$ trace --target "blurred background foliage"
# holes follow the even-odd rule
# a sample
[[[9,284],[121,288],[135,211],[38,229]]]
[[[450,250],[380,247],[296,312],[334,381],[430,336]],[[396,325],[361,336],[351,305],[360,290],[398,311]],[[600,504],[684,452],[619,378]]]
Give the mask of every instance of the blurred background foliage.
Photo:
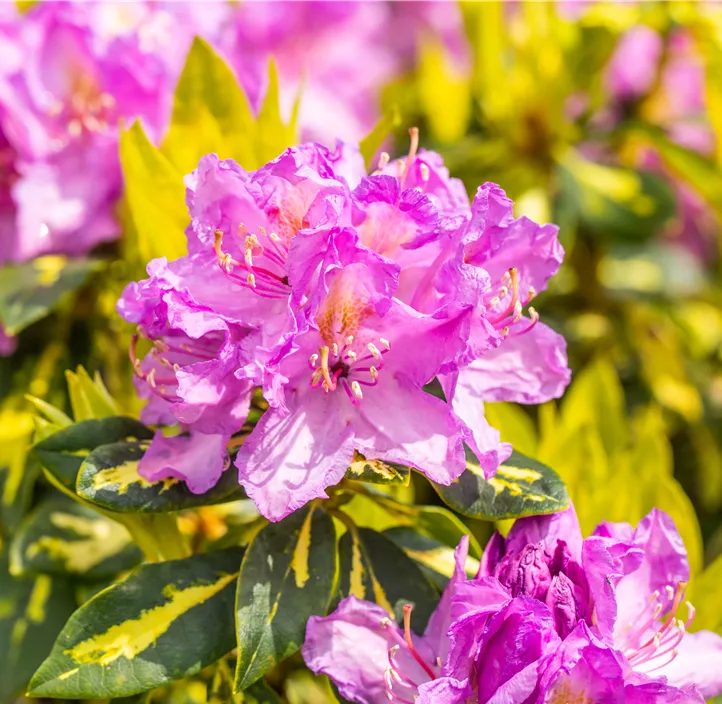
[[[565,335],[574,378],[564,399],[535,408],[501,404],[488,405],[489,419],[518,450],[554,467],[567,482],[586,534],[601,520],[636,522],[655,505],[672,515],[686,541],[692,568],[691,599],[699,613],[693,627],[722,631],[722,280],[720,217],[722,213],[722,6],[716,3],[462,2],[466,41],[455,51],[428,27],[412,69],[386,85],[380,103],[380,129],[365,145],[371,150],[391,130],[387,148],[394,154],[406,151],[408,125],[419,125],[423,146],[441,152],[452,174],[463,179],[471,195],[485,181],[498,182],[517,203],[517,213],[558,224],[567,256],[562,269],[535,304],[545,321]],[[0,279],[0,317],[7,331],[19,334],[17,352],[0,360],[0,537],[5,538],[0,560],[7,561],[7,541],[33,506],[57,493],[37,477],[40,471],[28,453],[34,427],[42,438],[44,424],[64,424],[54,406],[77,418],[98,417],[107,402],[131,414],[138,411],[127,353],[130,332],[113,312],[122,285],[138,275],[147,259],[182,246],[183,190],[176,180],[206,151],[215,149],[253,169],[295,140],[295,122],[278,111],[276,71],[271,64],[268,101],[255,117],[229,71],[217,66],[201,41],[191,50],[213,75],[214,90],[195,95],[190,84],[175,108],[173,128],[159,149],[149,142],[140,125],[128,125],[120,143],[125,176],[154,162],[156,182],[143,184],[132,178],[118,211],[127,232],[119,246],[103,245],[91,259],[71,263],[51,255],[5,270]],[[15,582],[9,595],[0,591],[0,657],[19,651],[17,643],[60,626],[35,617],[39,590],[60,624],[82,596],[75,581],[42,575]],[[633,92],[613,89],[614,57],[626,38],[641,29],[653,31],[662,41],[650,78]],[[180,527],[197,540],[222,540],[227,533],[247,530],[247,516],[214,506],[182,521]],[[292,704],[329,698],[326,685],[310,679],[293,658],[269,679]],[[154,693],[150,701],[178,702],[223,701],[223,683],[199,677],[193,686]],[[359,525],[402,530],[404,514],[358,496],[351,510]],[[411,487],[392,492],[389,502],[439,503],[425,480],[415,476]],[[27,611],[26,633],[4,632],[2,619],[9,609]],[[223,95],[226,125],[214,119],[213,100]],[[494,526],[474,523],[471,528],[482,545]],[[62,374],[81,365],[102,375],[107,390],[83,370]],[[443,578],[449,564],[449,548],[435,563]],[[279,136],[272,144],[258,137],[271,132]],[[180,214],[172,224],[162,218],[169,211]],[[699,95],[684,98],[697,86]]]

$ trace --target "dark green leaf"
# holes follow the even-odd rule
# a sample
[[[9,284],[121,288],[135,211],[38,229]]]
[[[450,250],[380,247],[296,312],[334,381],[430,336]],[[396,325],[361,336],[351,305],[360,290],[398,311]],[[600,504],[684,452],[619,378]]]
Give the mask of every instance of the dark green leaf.
[[[193,675],[231,650],[235,642],[233,626],[233,602],[236,577],[242,556],[242,549],[202,554],[184,559],[143,565],[121,582],[95,596],[76,611],[67,623],[48,657],[33,676],[29,688],[32,697],[85,698],[107,698],[129,696],[166,684],[173,680]]]
[[[127,417],[117,416],[98,420],[87,420],[76,423],[54,434],[35,445],[34,451],[43,466],[59,481],[66,487],[74,490],[78,472],[85,457],[97,447],[122,440],[135,440],[152,439],[153,432],[137,420]]]
[[[84,284],[90,274],[101,267],[103,263],[96,260],[84,259],[73,260],[55,256],[45,256],[21,264],[6,266],[0,269],[0,322],[8,334],[15,335],[34,322],[42,318],[59,305],[64,295],[77,289]]]
[[[553,470],[539,462],[516,452],[500,467],[493,478],[486,480],[475,455],[467,447],[467,469],[451,486],[434,485],[442,500],[453,509],[466,516],[488,520],[497,520],[557,512],[566,508],[570,502],[564,482]]]
[[[243,691],[244,700],[244,704],[282,704],[283,700],[264,680],[259,680]]]
[[[297,651],[303,642],[307,619],[313,615],[325,614],[333,593],[338,568],[335,529],[331,517],[317,505],[312,504],[292,514],[279,523],[269,524],[258,533],[248,548],[239,575],[236,609],[237,613],[238,655],[235,685],[237,691],[242,690],[254,683],[279,662]]]
[[[454,549],[410,527],[400,526],[385,530],[382,534],[403,550],[408,557],[414,560],[431,582],[439,589],[443,589],[454,572],[455,566],[455,560]],[[467,561],[466,568],[468,577],[473,578],[478,570],[479,562],[472,558]]]
[[[193,494],[183,481],[171,478],[150,483],[138,474],[137,466],[148,444],[140,442],[117,442],[98,447],[87,456],[78,473],[76,490],[81,497],[103,508],[117,512],[146,513],[159,513],[230,501],[246,497],[238,482],[237,471],[232,465],[226,470],[213,488],[204,494]]]
[[[65,622],[76,607],[71,584],[64,580],[43,576],[33,579],[12,578],[8,572],[8,555],[0,552],[0,704],[14,704],[24,692],[33,673],[50,649],[50,644],[57,636]]]
[[[399,621],[403,618],[403,606],[409,602],[414,606],[411,623],[416,632],[421,633],[438,601],[438,593],[417,565],[398,547],[384,535],[368,528],[353,527],[346,532],[340,542],[340,590],[343,597],[353,594],[357,598],[375,602],[386,609]]]
[[[142,553],[132,542],[127,530],[117,523],[78,503],[65,498],[56,498],[42,501],[21,524],[11,544],[11,572],[19,576],[46,574],[61,576],[71,575],[90,581],[105,579],[132,568],[142,560]]]
[[[18,461],[18,465],[0,468],[0,534],[7,535],[13,533],[26,514],[31,504],[35,483],[40,471],[39,465],[36,459],[28,455],[24,464]]]

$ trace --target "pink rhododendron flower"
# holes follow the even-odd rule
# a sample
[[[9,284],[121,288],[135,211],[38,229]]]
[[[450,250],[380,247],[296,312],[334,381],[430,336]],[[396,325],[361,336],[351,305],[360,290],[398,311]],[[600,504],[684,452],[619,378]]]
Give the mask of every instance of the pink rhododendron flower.
[[[620,39],[606,70],[605,81],[608,90],[620,100],[631,100],[641,97],[651,89],[657,76],[663,48],[663,39],[656,31],[645,25],[639,25],[626,31]]]
[[[381,607],[349,596],[330,616],[310,618],[302,655],[313,672],[330,676],[346,699],[364,704],[419,702],[426,704],[463,704],[497,702],[508,704],[557,704],[572,702],[700,703],[722,691],[722,637],[708,632],[689,634],[678,616],[689,572],[684,547],[672,521],[655,509],[633,530],[630,526],[602,524],[589,539],[583,540],[572,507],[559,515],[517,520],[506,540],[497,533],[486,548],[478,576],[470,581],[465,577],[466,539],[457,547],[455,572],[421,638],[411,631],[408,614],[402,631]],[[690,605],[687,626],[694,615]]]
[[[393,162],[385,153],[373,173],[367,175],[357,147],[339,142],[334,150],[311,143],[290,149],[257,171],[247,172],[234,162],[207,155],[186,181],[191,223],[187,230],[189,254],[174,262],[156,261],[149,266],[150,280],[128,287],[118,307],[122,314],[162,344],[188,345],[196,353],[220,358],[209,373],[216,396],[208,396],[207,410],[193,418],[187,409],[193,388],[203,388],[206,365],[195,363],[191,384],[184,385],[180,371],[173,408],[174,419],[200,432],[229,433],[241,430],[243,412],[229,417],[225,427],[210,430],[203,419],[218,419],[238,401],[238,391],[228,374],[246,391],[260,386],[269,407],[235,455],[241,482],[264,516],[277,521],[341,480],[355,453],[409,465],[439,484],[449,484],[465,470],[464,442],[478,454],[485,472],[490,476],[512,450],[483,419],[483,401],[503,398],[537,403],[560,394],[569,379],[563,339],[541,324],[532,308],[527,319],[522,308],[556,271],[563,255],[555,228],[512,217],[510,202],[496,186],[484,185],[471,207],[461,183],[450,177],[438,155],[418,150],[418,135],[413,129],[411,150],[405,158]],[[437,376],[444,383],[445,402],[422,389]],[[159,289],[166,308],[138,303]],[[192,339],[169,343],[167,326]],[[147,381],[153,359],[135,367]],[[216,470],[208,473],[217,478],[223,463],[214,450]]]
[[[0,32],[11,37],[11,63],[0,72],[0,131],[3,135],[2,205],[0,262],[19,261],[44,253],[82,254],[100,242],[115,238],[119,233],[113,210],[122,188],[118,153],[118,123],[140,117],[149,133],[158,139],[167,122],[174,84],[181,65],[171,66],[164,51],[148,52],[147,39],[139,27],[132,33],[101,31],[103,16],[116,6],[103,4],[59,3],[39,3],[23,16],[4,24]],[[179,44],[189,46],[193,35],[189,27],[185,42],[174,37]],[[143,29],[149,29],[156,13],[148,13]],[[8,172],[14,177],[8,193],[5,187]]]

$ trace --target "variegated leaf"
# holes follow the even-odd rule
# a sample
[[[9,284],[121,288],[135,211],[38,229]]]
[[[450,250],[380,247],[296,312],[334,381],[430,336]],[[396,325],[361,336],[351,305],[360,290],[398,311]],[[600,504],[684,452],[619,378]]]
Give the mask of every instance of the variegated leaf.
[[[72,585],[64,579],[55,579],[45,575],[34,578],[15,578],[8,573],[9,562],[7,553],[0,552],[0,704],[13,704],[20,700],[33,673],[50,649],[50,645],[76,606]]]
[[[343,597],[350,595],[379,604],[399,621],[403,618],[403,606],[408,603],[414,606],[411,618],[412,626],[416,632],[422,632],[438,600],[438,593],[417,565],[395,544],[381,533],[367,528],[353,527],[344,534],[339,544],[340,564],[340,592]]]
[[[231,650],[235,642],[233,623],[233,603],[236,579],[242,556],[242,549],[230,549],[167,562],[148,564],[139,567],[124,580],[96,595],[76,611],[67,622],[48,657],[33,676],[29,686],[30,695],[34,697],[81,698],[111,698],[129,696],[164,685],[175,679],[193,675]]]
[[[332,596],[338,570],[335,527],[329,514],[314,503],[291,514],[281,522],[269,524],[257,534],[247,550],[239,576],[236,609],[238,656],[235,685],[237,691],[246,689],[282,660],[296,652],[303,644],[307,619],[313,615],[325,614]]]
[[[49,436],[34,446],[34,453],[46,470],[65,487],[74,490],[78,472],[86,456],[93,450],[99,446],[123,440],[148,440],[152,438],[153,432],[137,420],[128,417],[116,416],[99,420],[86,420],[76,423]]]
[[[118,442],[97,447],[85,459],[78,473],[76,490],[79,496],[105,509],[123,513],[161,513],[246,498],[238,482],[237,470],[232,465],[225,471],[214,487],[204,494],[193,494],[183,481],[172,478],[151,482],[143,478],[138,472],[138,464],[148,446],[146,442]]]
[[[83,580],[92,581],[105,579],[136,566],[142,559],[142,553],[132,542],[129,534],[123,526],[74,501],[61,497],[42,501],[22,523],[11,544],[11,573],[19,576],[46,574],[61,576],[73,575]]]
[[[558,512],[566,508],[570,501],[564,482],[553,470],[541,463],[516,452],[498,469],[494,477],[486,479],[475,455],[467,448],[467,470],[450,486],[433,485],[442,500],[453,509],[466,516],[488,520],[498,520]]]

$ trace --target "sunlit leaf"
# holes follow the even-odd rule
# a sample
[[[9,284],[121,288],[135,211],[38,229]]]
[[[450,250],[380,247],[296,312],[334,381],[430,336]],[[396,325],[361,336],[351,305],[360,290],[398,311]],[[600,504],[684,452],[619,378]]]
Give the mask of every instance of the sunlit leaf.
[[[29,690],[32,697],[87,698],[111,698],[134,695],[196,673],[231,650],[235,642],[233,624],[233,601],[235,584],[243,550],[231,549],[226,551],[197,555],[185,559],[142,565],[121,582],[101,592],[77,610],[65,625],[48,658],[44,661],[31,680]]]
[[[467,470],[449,486],[433,485],[443,501],[457,512],[470,517],[488,520],[497,520],[557,512],[569,506],[569,497],[563,481],[553,470],[541,463],[516,452],[500,467],[492,478],[486,479],[475,455],[467,448]]]

